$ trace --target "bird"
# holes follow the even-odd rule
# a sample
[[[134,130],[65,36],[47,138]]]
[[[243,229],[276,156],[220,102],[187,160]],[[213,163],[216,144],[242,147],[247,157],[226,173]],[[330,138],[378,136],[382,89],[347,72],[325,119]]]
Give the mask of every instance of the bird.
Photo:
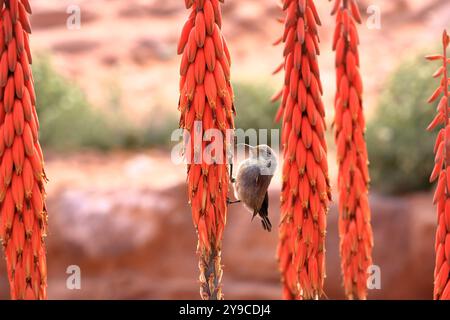
[[[269,205],[268,189],[277,166],[277,158],[275,152],[267,145],[259,145],[255,147],[248,145],[250,153],[249,157],[241,162],[238,167],[236,178],[231,177],[234,188],[234,193],[236,200],[228,203],[237,203],[242,202],[247,209],[253,214],[252,221],[257,215],[261,219],[264,230],[271,231],[272,225],[269,219],[268,209]]]

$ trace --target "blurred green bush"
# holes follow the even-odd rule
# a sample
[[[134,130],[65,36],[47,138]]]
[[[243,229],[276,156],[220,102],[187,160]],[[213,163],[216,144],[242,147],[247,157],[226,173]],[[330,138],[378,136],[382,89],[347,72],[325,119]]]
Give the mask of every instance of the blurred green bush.
[[[434,162],[433,150],[436,133],[425,131],[428,125],[434,117],[436,110],[436,105],[427,105],[427,100],[438,85],[438,81],[432,78],[433,72],[438,68],[437,64],[428,62],[421,56],[403,63],[393,74],[381,94],[378,107],[374,118],[368,123],[367,132],[367,142],[369,154],[372,183],[373,188],[384,193],[397,194],[430,189],[429,176],[433,168]]]
[[[237,111],[237,115],[235,124],[237,128],[241,128],[245,130],[250,128],[259,129],[267,129],[278,128],[278,125],[274,121],[278,106],[278,103],[271,103],[271,96],[273,95],[274,91],[272,87],[261,83],[255,83],[243,81],[233,82],[233,86],[235,95],[235,104]]]
[[[33,71],[35,83],[35,89],[37,97],[37,109],[40,122],[40,139],[43,146],[58,151],[64,151],[77,149],[83,147],[101,149],[108,149],[117,145],[116,138],[116,133],[112,126],[105,120],[105,116],[94,110],[87,100],[80,88],[57,73],[54,69],[48,57],[44,56],[39,56],[34,60],[33,67]]]
[[[159,126],[148,121],[149,125],[142,128],[135,127],[125,119],[116,105],[114,112],[107,113],[92,107],[79,87],[62,76],[54,69],[49,58],[42,55],[34,59],[33,69],[37,99],[37,109],[40,122],[40,139],[43,146],[56,151],[75,151],[83,148],[103,150],[109,150],[115,148],[127,149],[132,148],[141,148],[155,146],[167,146],[170,142],[170,133],[177,125],[177,120],[173,117],[168,116],[160,117]],[[120,97],[113,96],[114,101],[119,104]],[[115,94],[119,91],[114,90]]]
[[[274,91],[272,87],[262,82],[241,81],[233,82],[235,98],[235,105],[237,112],[235,124],[236,128],[245,130],[252,129],[267,129],[267,141],[261,141],[258,135],[258,143],[266,143],[271,144],[271,134],[270,129],[279,129],[279,124],[274,122],[279,103],[273,103],[270,101]],[[250,142],[247,138],[247,143],[251,143]]]
[[[40,55],[34,59],[33,68],[37,98],[37,107],[40,123],[40,139],[43,147],[56,151],[76,151],[84,148],[101,150],[120,149],[131,149],[151,147],[166,147],[172,145],[170,140],[172,131],[178,127],[178,114],[161,114],[161,108],[154,108],[158,114],[148,114],[148,125],[137,127],[130,123],[122,113],[120,90],[111,84],[111,90],[107,95],[109,112],[105,112],[94,107],[90,104],[79,86],[60,75],[53,66],[48,56]],[[269,102],[274,89],[266,84],[247,81],[238,81],[234,83],[235,103],[238,114],[235,127],[245,129],[270,129],[280,127],[273,121],[279,104]],[[267,140],[270,144],[270,132]]]

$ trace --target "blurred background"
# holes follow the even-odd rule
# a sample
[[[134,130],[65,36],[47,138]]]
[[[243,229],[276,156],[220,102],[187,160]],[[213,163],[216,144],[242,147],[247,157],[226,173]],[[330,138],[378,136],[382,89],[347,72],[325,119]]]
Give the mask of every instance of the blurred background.
[[[34,0],[31,43],[34,59],[33,65],[41,126],[41,141],[45,150],[50,231],[48,235],[49,299],[161,299],[198,298],[196,237],[187,203],[184,165],[176,166],[170,160],[170,133],[177,127],[178,75],[179,58],[176,54],[176,43],[187,14],[182,0]],[[360,51],[368,126],[367,136],[371,162],[372,187],[370,196],[375,241],[374,261],[381,269],[381,289],[368,292],[371,299],[432,299],[434,256],[434,237],[436,218],[428,177],[433,161],[432,149],[435,135],[424,131],[436,109],[425,102],[438,84],[430,78],[437,66],[424,60],[423,55],[438,51],[443,28],[450,27],[450,2],[446,0],[360,0],[362,12],[372,5],[381,10],[381,29],[369,29],[366,23],[370,16],[364,13],[364,23],[359,29],[361,41]],[[271,77],[271,72],[281,61],[281,48],[270,45],[282,33],[282,26],[275,21],[282,14],[275,0],[227,0],[223,6],[224,31],[232,56],[232,81],[236,92],[237,126],[243,128],[274,128],[273,118],[278,106],[269,102],[271,95],[281,86],[281,77]],[[241,206],[230,209],[223,245],[224,291],[226,299],[279,299],[281,292],[276,261],[277,232],[267,233],[256,223],[250,223],[250,216]],[[315,1],[322,19],[320,61],[329,129],[333,116],[333,98],[335,90],[334,59],[330,44],[335,21],[330,17],[331,5],[328,1]],[[331,299],[343,298],[339,265],[336,204],[332,204],[329,216],[327,244],[327,267],[326,294]],[[81,290],[68,290],[66,268],[75,264],[81,268]],[[278,224],[280,179],[274,179],[270,191],[272,220]],[[71,14],[66,11],[72,4],[81,8],[81,29],[69,30],[65,24]],[[329,159],[333,188],[336,183],[336,163],[333,136],[329,133]],[[0,298],[9,298],[3,258],[0,264]]]

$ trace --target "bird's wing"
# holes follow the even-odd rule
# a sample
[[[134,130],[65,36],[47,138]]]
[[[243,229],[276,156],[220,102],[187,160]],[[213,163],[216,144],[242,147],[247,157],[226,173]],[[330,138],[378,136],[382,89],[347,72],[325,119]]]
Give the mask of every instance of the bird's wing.
[[[261,174],[261,171],[258,167],[258,172],[256,180],[256,186],[259,188],[257,189],[263,191],[261,192],[266,192],[270,184],[272,177],[272,176],[264,174]],[[262,197],[262,194],[261,195]]]
[[[272,177],[265,174],[261,174],[261,171],[258,167],[258,172],[256,181],[256,185],[255,187],[257,199],[262,199],[259,201],[261,201],[258,205],[260,209],[258,210],[261,212],[261,216],[266,215],[267,217],[268,213],[268,207],[269,203],[267,191],[271,181]]]
[[[262,203],[261,207],[259,211],[259,212],[262,217],[267,216],[268,216],[269,201],[268,192],[266,191],[263,202]]]

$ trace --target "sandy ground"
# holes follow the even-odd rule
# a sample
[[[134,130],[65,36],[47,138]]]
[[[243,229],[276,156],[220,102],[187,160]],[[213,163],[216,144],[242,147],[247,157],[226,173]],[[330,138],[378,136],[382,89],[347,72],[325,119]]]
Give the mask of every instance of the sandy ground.
[[[49,156],[46,166],[50,181],[48,185],[49,233],[48,238],[49,298],[57,299],[198,299],[198,271],[195,253],[196,237],[187,200],[184,166],[173,166],[168,153],[159,151],[137,153],[90,153],[65,156]],[[375,243],[374,262],[381,269],[381,288],[369,292],[371,299],[431,299],[434,253],[435,216],[431,194],[427,193],[395,198],[372,194],[370,200]],[[266,233],[258,223],[252,223],[249,213],[238,204],[229,210],[223,245],[224,289],[226,299],[280,299],[281,288],[275,256],[278,236],[276,232]],[[326,294],[331,299],[343,299],[340,274],[337,226],[337,209],[334,203],[328,217]],[[278,225],[280,187],[276,178],[270,189],[270,216],[274,225]],[[69,290],[66,286],[68,275],[65,270],[73,264],[81,269],[81,290]],[[0,259],[0,298],[7,298],[8,287],[5,277],[4,260]]]

